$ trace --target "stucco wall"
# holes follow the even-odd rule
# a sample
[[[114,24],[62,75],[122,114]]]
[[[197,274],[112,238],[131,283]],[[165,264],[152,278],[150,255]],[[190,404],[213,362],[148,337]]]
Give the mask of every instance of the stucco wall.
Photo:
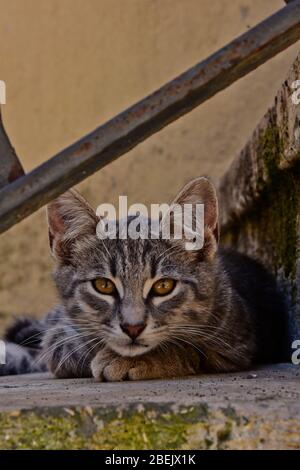
[[[7,82],[7,103],[2,109],[7,131],[27,171],[143,96],[217,49],[282,6],[284,2],[275,0],[115,0],[0,0],[0,79]],[[96,205],[102,202],[116,202],[118,194],[127,194],[131,202],[167,202],[187,179],[200,174],[206,174],[216,179],[228,166],[268,107],[298,49],[294,46],[188,115],[153,137],[107,168],[87,180],[82,186],[84,194]],[[11,314],[29,312],[38,314],[48,309],[55,300],[50,274],[52,264],[48,250],[46,226],[42,210],[0,237],[0,327]]]

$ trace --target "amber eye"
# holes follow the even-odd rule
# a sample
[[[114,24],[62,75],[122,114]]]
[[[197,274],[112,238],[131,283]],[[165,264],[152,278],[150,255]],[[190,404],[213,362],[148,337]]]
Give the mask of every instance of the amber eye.
[[[115,293],[116,292],[116,288],[114,283],[110,280],[107,278],[101,277],[103,278],[98,278],[92,281],[94,287],[96,291],[102,294],[111,295]]]
[[[163,296],[168,294],[171,293],[174,288],[176,283],[175,280],[166,278],[167,279],[161,279],[155,282],[152,287],[151,291],[154,295]]]

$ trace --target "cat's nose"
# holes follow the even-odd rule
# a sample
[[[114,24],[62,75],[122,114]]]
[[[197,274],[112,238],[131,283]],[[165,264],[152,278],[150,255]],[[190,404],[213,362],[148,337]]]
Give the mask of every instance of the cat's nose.
[[[145,323],[133,324],[124,323],[120,325],[120,326],[123,332],[129,336],[130,338],[134,340],[135,339],[140,335],[145,328],[146,327]]]

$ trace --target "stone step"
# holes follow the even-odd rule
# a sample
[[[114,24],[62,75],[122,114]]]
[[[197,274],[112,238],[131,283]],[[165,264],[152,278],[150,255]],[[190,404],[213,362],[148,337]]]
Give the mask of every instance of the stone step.
[[[46,374],[35,374],[0,378],[0,449],[20,448],[41,449],[230,449],[265,449],[274,448],[289,449],[300,448],[300,367],[285,364],[260,368],[254,371],[231,374],[207,375],[170,380],[111,383],[96,383],[91,379],[57,380]]]

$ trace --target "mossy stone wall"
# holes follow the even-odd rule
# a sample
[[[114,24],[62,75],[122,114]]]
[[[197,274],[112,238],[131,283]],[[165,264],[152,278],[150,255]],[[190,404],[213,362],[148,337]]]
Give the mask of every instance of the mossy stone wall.
[[[293,102],[292,95],[294,91],[293,83],[300,78],[300,55],[292,66],[285,82],[279,91],[271,108],[254,131],[245,147],[221,180],[219,188],[221,207],[221,231],[223,244],[232,246],[262,261],[275,275],[286,299],[288,316],[287,321],[291,345],[293,339],[300,339],[300,180],[300,143],[299,139],[300,107]]]
[[[92,450],[137,449],[141,450],[198,449],[299,449],[299,419],[273,419],[271,413],[267,419],[255,414],[245,415],[228,406],[218,410],[210,410],[202,405],[194,407],[183,407],[175,411],[170,408],[146,407],[142,406],[125,411],[120,409],[106,412],[91,408],[49,409],[30,411],[19,411],[0,414],[0,449],[26,449],[65,450],[88,449]]]

